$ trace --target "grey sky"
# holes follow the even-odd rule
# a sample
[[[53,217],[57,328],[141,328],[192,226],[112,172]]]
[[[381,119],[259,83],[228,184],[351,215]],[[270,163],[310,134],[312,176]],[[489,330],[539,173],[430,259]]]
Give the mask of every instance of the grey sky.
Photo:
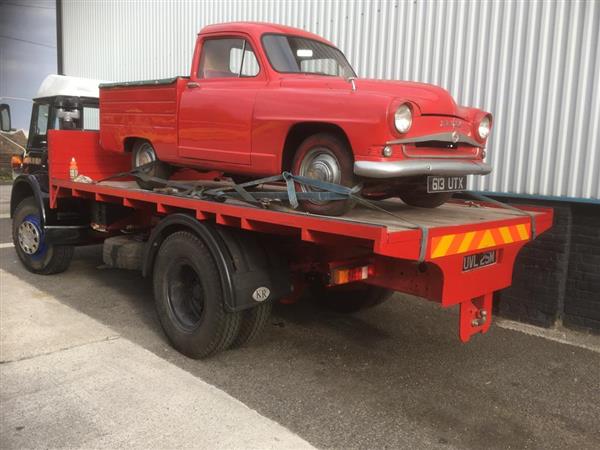
[[[42,80],[49,74],[57,72],[56,19],[55,0],[1,0],[0,5],[0,102],[9,104],[11,108],[13,128],[28,130],[31,107],[31,99],[35,94]]]

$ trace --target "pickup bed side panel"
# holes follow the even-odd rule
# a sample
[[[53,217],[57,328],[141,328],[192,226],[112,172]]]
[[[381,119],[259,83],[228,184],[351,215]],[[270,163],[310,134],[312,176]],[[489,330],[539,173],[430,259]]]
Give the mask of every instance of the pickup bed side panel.
[[[151,142],[155,149],[160,160],[168,160],[177,156],[177,117],[179,79],[170,84],[123,86],[100,88],[100,141],[103,148],[107,150],[118,151],[125,151],[124,145],[125,139],[132,137],[143,138]]]

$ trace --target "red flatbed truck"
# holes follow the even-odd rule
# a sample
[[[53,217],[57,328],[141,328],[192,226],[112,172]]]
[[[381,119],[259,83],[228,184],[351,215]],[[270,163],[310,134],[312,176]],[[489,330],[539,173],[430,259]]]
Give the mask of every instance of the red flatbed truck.
[[[106,152],[100,147],[97,131],[48,131],[48,163],[47,186],[33,175],[23,175],[15,181],[11,201],[15,247],[20,258],[29,270],[39,273],[56,273],[67,269],[74,245],[104,242],[104,261],[116,267],[137,268],[152,280],[159,320],[174,347],[190,357],[199,358],[251,341],[265,326],[273,301],[293,301],[307,285],[314,289],[320,300],[340,309],[359,309],[382,302],[394,291],[409,293],[439,303],[443,307],[460,306],[459,337],[465,343],[473,335],[490,330],[493,293],[510,285],[516,256],[524,245],[552,226],[552,209],[525,206],[509,209],[493,203],[456,200],[434,210],[407,206],[398,200],[379,202],[377,210],[359,206],[343,217],[318,216],[283,208],[261,208],[232,199],[221,202],[187,196],[172,190],[152,191],[139,189],[133,178],[101,180],[131,169],[129,155]],[[90,183],[69,180],[69,162],[75,154],[79,173],[92,179]],[[194,180],[195,185],[218,186],[212,179]]]

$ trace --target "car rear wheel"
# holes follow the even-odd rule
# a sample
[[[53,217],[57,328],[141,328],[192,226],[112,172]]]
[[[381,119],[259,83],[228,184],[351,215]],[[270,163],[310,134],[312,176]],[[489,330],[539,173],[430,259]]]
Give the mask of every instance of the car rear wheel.
[[[292,174],[349,187],[354,187],[355,181],[351,151],[345,143],[334,135],[326,133],[319,133],[305,139],[296,152],[292,166]],[[323,201],[319,200],[304,200],[300,202],[303,210],[315,214],[337,216],[342,215],[353,207],[354,201],[348,200]],[[318,190],[307,186],[300,185],[297,187],[303,192],[314,192]]]
[[[143,169],[144,173],[150,176],[166,180],[170,177],[172,171],[171,167],[167,164],[158,160],[156,153],[150,142],[143,140],[139,140],[135,142],[132,151],[132,168],[134,169],[153,163],[153,165],[147,168]],[[151,190],[157,187],[162,187],[164,186],[160,183],[149,181],[144,181],[137,179],[136,181],[141,188]]]

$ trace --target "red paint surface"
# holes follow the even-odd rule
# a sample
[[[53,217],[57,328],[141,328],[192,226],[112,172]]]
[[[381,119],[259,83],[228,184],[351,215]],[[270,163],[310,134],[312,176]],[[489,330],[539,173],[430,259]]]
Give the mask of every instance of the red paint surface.
[[[357,91],[352,91],[350,83],[342,78],[316,75],[279,73],[272,69],[262,47],[261,36],[266,33],[292,34],[329,43],[321,37],[296,29],[275,25],[251,23],[235,23],[208,26],[198,35],[189,77],[179,78],[170,85],[105,88],[100,89],[101,144],[108,150],[123,152],[130,138],[144,138],[153,144],[160,159],[175,165],[252,175],[274,175],[286,168],[282,156],[286,139],[294,126],[309,123],[332,124],[345,134],[350,144],[355,160],[388,161],[425,157],[460,157],[476,160],[483,159],[480,148],[462,145],[452,150],[411,146],[395,146],[393,157],[383,159],[381,152],[384,145],[391,140],[456,130],[478,141],[477,128],[479,121],[486,113],[477,109],[458,106],[447,91],[435,86],[420,83],[361,79],[356,81]],[[222,78],[200,79],[197,72],[204,40],[220,36],[238,36],[244,38],[253,48],[261,69],[258,76],[250,78]],[[398,105],[409,102],[413,110],[413,125],[407,134],[400,134],[394,128],[393,117]],[[187,82],[198,84],[192,88]]]
[[[68,168],[71,157],[76,154],[79,172],[96,181],[127,169],[129,165],[129,155],[108,153],[99,145],[97,132],[82,131],[50,130],[49,134],[50,207],[55,208],[60,197],[76,197],[94,201],[121,204],[141,213],[135,215],[141,222],[134,225],[149,226],[171,212],[186,212],[201,220],[251,231],[291,237],[294,275],[299,280],[308,269],[322,266],[366,263],[374,265],[375,276],[365,282],[436,301],[445,307],[461,305],[459,332],[461,340],[466,341],[474,334],[488,331],[491,320],[492,293],[511,285],[515,257],[528,240],[510,244],[502,244],[485,250],[496,249],[498,253],[498,263],[478,269],[462,272],[462,254],[430,259],[432,240],[437,236],[519,224],[529,224],[529,217],[507,216],[501,220],[490,220],[483,223],[429,228],[425,263],[418,263],[422,235],[420,230],[390,231],[384,226],[345,221],[339,218],[281,212],[265,209],[166,195],[143,190],[122,188],[95,183],[89,184],[71,182],[68,178]],[[552,209],[518,205],[522,210],[534,212],[535,227],[538,235],[551,227],[553,216]],[[483,307],[488,312],[488,321],[480,326],[471,326],[472,321]],[[495,205],[482,205],[481,214],[485,217],[485,211]]]

